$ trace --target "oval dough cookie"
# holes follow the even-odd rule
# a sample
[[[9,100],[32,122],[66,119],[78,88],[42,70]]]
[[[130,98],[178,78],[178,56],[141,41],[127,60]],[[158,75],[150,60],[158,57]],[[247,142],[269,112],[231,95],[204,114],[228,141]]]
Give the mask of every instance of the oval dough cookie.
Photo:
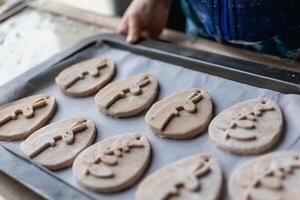
[[[151,108],[147,113],[145,119],[147,123],[154,132],[161,137],[165,137],[177,139],[185,139],[192,138],[205,131],[212,117],[213,108],[212,99],[205,90],[195,89],[191,89],[186,91],[176,93],[154,104]]]
[[[0,140],[17,140],[24,139],[32,133],[46,124],[47,121],[52,117],[55,112],[56,104],[55,98],[49,95],[35,95],[18,100],[14,102],[3,105],[0,108]]]
[[[97,143],[82,152],[75,160],[73,166],[73,173],[79,183],[88,189],[99,192],[110,192],[122,190],[132,185],[141,177],[149,163],[151,151],[150,145],[146,137],[140,134],[127,134],[109,138]]]
[[[155,172],[144,180],[139,186],[136,195],[136,200],[167,200],[171,199],[186,200],[197,200],[201,199],[210,200],[214,200],[218,199],[221,191],[222,185],[222,174],[221,169],[218,163],[209,155],[198,155],[194,156],[191,156],[164,167]]]
[[[257,99],[245,101],[237,104],[227,109],[218,115],[211,123],[209,127],[209,137],[213,143],[220,148],[238,154],[258,154],[267,150],[275,144],[278,140],[282,131],[283,119],[281,111],[277,104],[270,99],[264,98],[262,99]]]
[[[84,97],[92,95],[99,91],[103,87],[112,79],[115,73],[115,66],[112,60],[97,58],[87,60],[76,64],[64,70],[57,76],[55,80],[57,84],[65,94],[70,96],[77,97]]]
[[[92,144],[95,138],[96,132],[96,128],[94,122],[90,120],[83,118],[73,118],[65,120],[59,122],[53,123],[39,130],[34,133],[23,142],[21,144],[21,149],[24,153],[27,156],[37,163],[51,170],[55,170],[71,166],[76,156],[84,149]]]
[[[268,154],[253,160],[238,168],[231,176],[229,182],[229,192],[232,199],[233,200],[299,200],[300,194],[299,186],[300,184],[300,152],[284,151],[283,152],[279,152]]]
[[[101,111],[111,116],[116,117],[128,117],[136,115],[150,107],[158,93],[158,83],[154,76],[149,74],[141,74],[129,78],[125,80],[116,81],[109,84],[105,87],[99,91],[95,98],[97,104]]]

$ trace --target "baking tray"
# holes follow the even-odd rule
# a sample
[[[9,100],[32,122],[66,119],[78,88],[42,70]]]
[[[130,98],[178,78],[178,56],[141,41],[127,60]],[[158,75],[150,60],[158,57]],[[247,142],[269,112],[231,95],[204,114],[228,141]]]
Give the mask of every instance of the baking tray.
[[[285,136],[272,150],[289,149],[300,150],[300,126],[298,122],[300,115],[300,85],[300,73],[280,69],[270,66],[257,64],[205,52],[192,50],[161,41],[145,40],[137,45],[128,45],[123,36],[112,34],[105,34],[89,38],[58,54],[4,85],[0,89],[0,104],[37,93],[54,92],[58,102],[58,111],[52,122],[73,116],[78,116],[79,111],[84,108],[86,110],[92,109],[94,111],[80,112],[82,117],[91,117],[96,122],[98,130],[98,140],[128,132],[142,132],[148,137],[153,147],[153,156],[151,165],[147,171],[146,176],[166,164],[187,156],[199,153],[212,153],[220,163],[224,171],[227,180],[233,168],[226,163],[240,164],[252,156],[239,156],[223,152],[210,143],[206,133],[192,140],[180,141],[161,139],[153,135],[143,121],[144,113],[136,117],[125,119],[116,119],[108,118],[98,111],[92,97],[79,99],[64,96],[54,84],[54,78],[62,69],[82,60],[100,55],[117,60],[118,73],[115,79],[123,79],[131,75],[146,72],[154,73],[158,78],[161,86],[159,99],[167,96],[176,91],[198,86],[207,89],[214,99],[216,114],[233,104],[250,98],[266,96],[271,98],[278,102],[283,110],[286,119]],[[23,157],[18,147],[19,142],[0,142],[0,169],[41,195],[48,199],[133,199],[133,194],[138,184],[129,189],[115,194],[99,194],[88,191],[79,186],[73,178],[65,179],[61,177],[72,177],[69,169],[56,172],[51,172]],[[224,92],[224,88],[231,88],[231,91]],[[223,197],[228,198],[225,191]],[[72,108],[65,108],[70,104]],[[223,97],[226,93],[231,95]],[[177,152],[173,153],[175,147]],[[85,108],[87,104],[90,108]]]

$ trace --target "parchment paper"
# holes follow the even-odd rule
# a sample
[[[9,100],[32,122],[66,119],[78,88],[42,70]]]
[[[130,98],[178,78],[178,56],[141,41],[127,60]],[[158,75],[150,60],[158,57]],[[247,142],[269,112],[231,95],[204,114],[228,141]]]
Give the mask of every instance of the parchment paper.
[[[114,80],[124,79],[132,75],[143,73],[153,73],[157,78],[160,85],[159,99],[166,97],[175,92],[185,90],[191,88],[201,88],[206,89],[213,98],[216,115],[228,107],[244,100],[261,97],[268,97],[277,102],[283,111],[285,122],[284,133],[280,141],[271,151],[292,149],[300,150],[300,95],[288,95],[239,83],[187,69],[182,67],[162,62],[133,54],[126,51],[114,49],[110,47],[104,46],[96,47],[94,46],[89,48],[61,63],[54,66],[48,71],[40,71],[35,78],[27,79],[24,77],[25,84],[14,91],[11,91],[9,96],[0,96],[0,102],[2,103],[25,96],[41,93],[49,93],[53,95],[57,98],[58,108],[57,112],[52,122],[75,116],[80,116],[90,118],[96,122],[98,131],[97,141],[117,135],[125,133],[133,133],[138,132],[147,136],[151,143],[153,151],[152,161],[146,173],[143,178],[149,175],[164,165],[168,164],[191,155],[202,153],[208,153],[213,155],[221,165],[224,173],[224,199],[228,199],[227,191],[227,182],[233,170],[248,160],[253,159],[255,156],[239,156],[225,152],[217,148],[209,141],[207,132],[194,139],[188,140],[178,140],[162,139],[154,135],[147,126],[144,120],[145,112],[136,117],[121,119],[110,118],[99,112],[94,101],[94,97],[84,98],[73,98],[65,96],[54,83],[55,76],[63,69],[76,62],[89,58],[97,56],[114,60],[117,64],[117,74]],[[134,195],[138,184],[122,192],[111,194],[99,194],[86,190],[77,184],[70,168],[53,173],[91,196],[101,199],[134,199]],[[0,142],[2,143],[20,153],[19,146],[19,142]]]

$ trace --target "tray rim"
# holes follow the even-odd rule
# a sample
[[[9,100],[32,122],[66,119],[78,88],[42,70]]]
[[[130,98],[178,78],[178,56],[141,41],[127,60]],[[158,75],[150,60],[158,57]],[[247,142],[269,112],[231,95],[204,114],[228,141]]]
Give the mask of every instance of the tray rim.
[[[155,40],[145,39],[137,45],[128,45],[124,37],[116,34],[110,34],[108,35],[102,35],[102,42],[114,47],[114,42],[119,49],[121,45],[124,49],[139,54],[138,51],[145,52],[139,55],[145,55],[145,53],[149,53],[149,55],[146,56],[151,58],[151,56],[150,54],[156,55],[152,58],[164,61],[166,60],[158,59],[156,56],[159,55],[173,59],[173,61],[166,61],[177,65],[174,60],[180,60],[180,66],[201,72],[249,85],[281,92],[287,94],[291,93],[294,94],[300,94],[300,73],[268,65],[255,63],[208,52],[178,46],[174,44]],[[262,80],[264,82],[263,86],[254,84],[247,80],[242,80],[240,78],[253,79],[253,81]],[[242,77],[237,78],[230,75],[226,76],[223,72],[228,72],[237,74]],[[187,66],[183,62],[198,65],[198,67]],[[253,70],[259,70],[257,75]],[[270,70],[274,72],[274,75],[270,74]],[[264,87],[267,83],[269,87]],[[253,65],[256,69],[252,69]],[[288,87],[286,88],[280,88],[278,87]],[[106,36],[110,37],[106,38]]]
[[[63,196],[56,196],[56,192],[60,195],[59,192],[61,191],[60,188],[52,187],[58,182],[63,185],[69,189],[69,191],[73,191],[72,194],[73,194],[72,199],[77,200],[94,200],[95,198],[81,191],[67,182],[61,179],[55,175],[52,171],[48,170],[42,166],[40,166],[29,159],[24,157],[13,151],[1,144],[0,145],[0,152],[5,154],[7,156],[7,160],[11,160],[15,162],[10,164],[4,163],[0,160],[1,165],[0,166],[0,170],[8,176],[12,178],[17,181],[24,186],[40,196],[46,199],[52,199],[54,200],[62,197]],[[51,190],[50,192],[39,188],[39,182],[37,181],[29,180],[25,173],[33,169],[29,169],[31,166],[34,170],[34,172],[44,175],[46,177],[52,177],[52,184],[48,185]],[[25,171],[21,171],[15,172],[16,165],[22,164],[29,165]],[[37,186],[38,187],[34,187],[34,185]]]
[[[188,68],[194,70],[223,78],[253,86],[272,90],[287,94],[300,94],[300,73],[276,67],[251,62],[203,51],[178,46],[161,40],[159,41],[149,39],[145,39],[138,44],[134,45],[128,45],[124,36],[114,33],[105,33],[92,36],[82,40],[74,45],[58,53],[32,68],[14,78],[0,87],[0,91],[3,91],[3,88],[9,89],[12,88],[13,83],[25,76],[33,78],[36,74],[49,68],[54,65],[59,63],[93,44],[100,43],[106,44],[119,49],[125,49],[131,52],[141,55],[148,53],[147,57],[160,60],[155,56],[160,55],[164,57],[171,58],[176,61],[180,60],[180,63],[186,62],[190,65],[185,67],[182,63],[182,67]],[[293,76],[296,80],[293,82],[286,80],[279,79],[268,74],[265,70],[274,70],[278,76],[280,74],[288,76]],[[264,69],[263,73],[267,73],[265,77],[263,74],[255,74],[249,70],[251,66],[255,66],[258,68]],[[244,80],[239,80],[231,75],[226,75],[226,73],[236,73],[233,75],[239,75],[239,78]],[[258,80],[264,81],[260,85],[256,85],[250,82],[252,81],[256,82]],[[248,71],[242,69],[240,66],[246,66]],[[233,68],[233,64],[239,65],[239,67]],[[176,54],[175,51],[179,51],[180,54]],[[267,85],[269,87],[262,87]],[[143,52],[142,54],[137,52]],[[196,54],[199,57],[195,57]],[[218,73],[213,73],[212,71],[216,72]]]

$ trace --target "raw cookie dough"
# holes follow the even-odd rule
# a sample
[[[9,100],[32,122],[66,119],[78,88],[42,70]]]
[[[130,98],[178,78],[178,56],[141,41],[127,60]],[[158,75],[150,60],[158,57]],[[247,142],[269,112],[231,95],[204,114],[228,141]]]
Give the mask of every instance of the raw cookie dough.
[[[75,160],[73,166],[73,173],[79,183],[88,189],[99,192],[110,192],[119,191],[129,187],[135,183],[143,174],[150,161],[151,149],[150,145],[146,137],[140,134],[124,134],[101,141],[95,144],[82,152]]]
[[[139,75],[133,76],[125,80],[116,81],[109,84],[105,87],[99,91],[95,98],[95,100],[100,110],[106,114],[115,117],[128,117],[136,115],[149,108],[157,95],[158,91],[158,83],[154,76],[150,74],[143,74]]]
[[[212,99],[205,90],[195,89],[191,89],[186,91],[176,93],[154,104],[151,108],[147,113],[145,119],[147,124],[149,125],[153,132],[162,137],[165,137],[177,139],[185,139],[192,138],[196,136],[205,131],[212,117],[213,109]]]
[[[94,122],[90,120],[83,118],[73,118],[53,123],[37,131],[30,136],[23,142],[21,144],[21,149],[24,153],[27,156],[37,163],[51,170],[55,170],[71,166],[76,156],[84,149],[92,144],[95,138],[96,132],[96,128]]]
[[[212,121],[209,127],[209,138],[216,146],[224,150],[239,154],[258,154],[264,152],[273,146],[279,139],[282,131],[283,119],[281,111],[277,104],[270,99],[264,98],[260,99],[255,99],[242,102],[232,106],[221,113]]]
[[[84,97],[92,95],[99,91],[103,87],[112,79],[115,73],[115,66],[113,61],[107,59],[97,58],[87,60],[76,64],[64,70],[57,76],[55,80],[57,84],[65,94],[70,96],[77,97]]]
[[[48,120],[53,116],[55,112],[56,104],[55,98],[49,95],[35,95],[28,97],[24,98],[11,103],[5,104],[0,107],[0,140],[17,140],[24,139],[32,133],[40,128],[45,125]]]
[[[142,182],[139,186],[135,196],[137,200],[167,200],[171,199],[184,200],[216,200],[220,195],[222,187],[222,173],[219,164],[209,155],[198,155],[194,156],[191,156],[164,167],[155,172],[144,180]]]
[[[234,171],[230,178],[229,183],[229,192],[232,200],[299,200],[300,196],[300,152],[286,151],[271,153],[253,160],[240,167]]]

